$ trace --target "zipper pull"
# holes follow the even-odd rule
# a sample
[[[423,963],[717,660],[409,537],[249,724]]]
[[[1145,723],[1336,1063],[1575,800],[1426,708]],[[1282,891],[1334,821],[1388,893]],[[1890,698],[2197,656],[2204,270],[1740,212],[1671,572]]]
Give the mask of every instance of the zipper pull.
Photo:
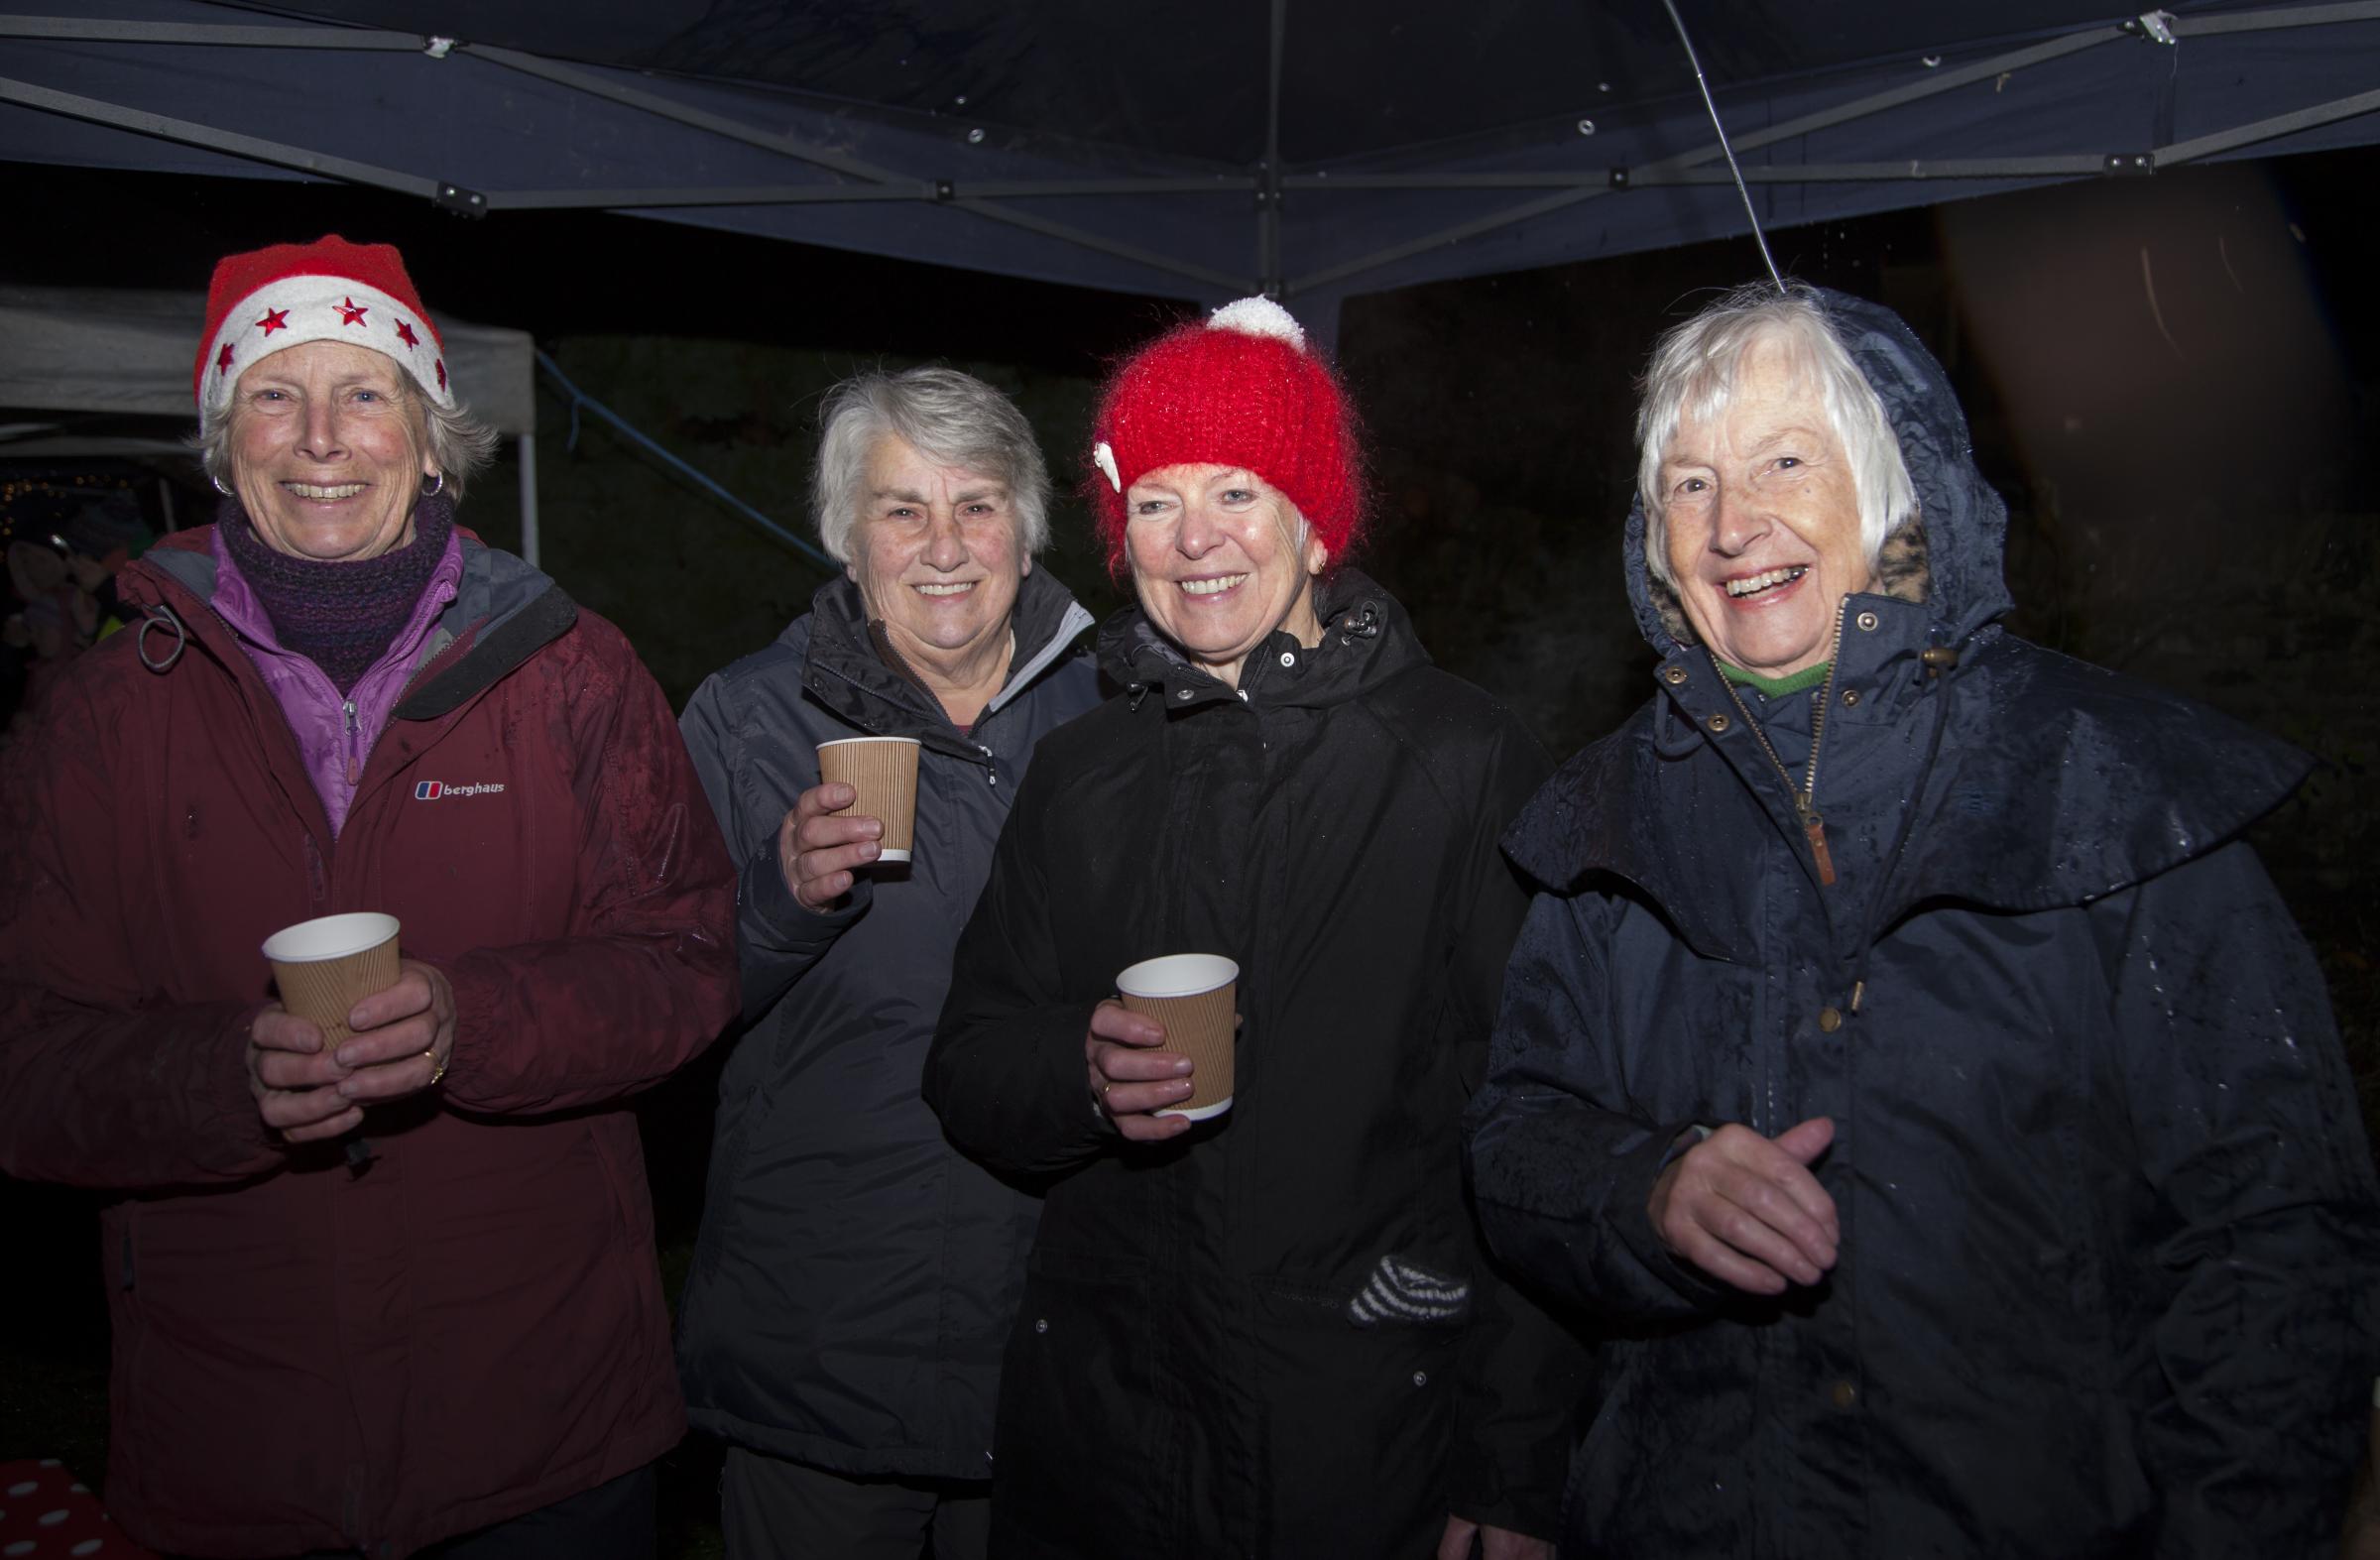
[[[359,782],[359,776],[355,745],[357,729],[357,712],[353,698],[345,700],[342,707],[347,740],[346,769],[346,781],[351,787]]]
[[[1823,816],[1806,801],[1799,806],[1805,835],[1811,848],[1822,887],[1835,885],[1837,877],[1825,831]]]
[[[999,783],[997,764],[993,751],[987,746],[978,744],[978,749],[985,760],[987,769],[988,784],[995,786]]]

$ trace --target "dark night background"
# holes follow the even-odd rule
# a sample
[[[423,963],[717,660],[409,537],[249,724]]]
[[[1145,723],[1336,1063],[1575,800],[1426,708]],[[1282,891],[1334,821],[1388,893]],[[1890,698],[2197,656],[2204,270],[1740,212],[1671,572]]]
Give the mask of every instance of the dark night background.
[[[2380,645],[2374,451],[2380,447],[2379,148],[2053,187],[1771,234],[1781,268],[1896,306],[1948,365],[1972,420],[1978,459],[2009,501],[2016,632],[2190,694],[2315,752],[2315,778],[2253,837],[2320,953],[2370,1116],[2380,1089],[2380,952],[2365,875],[2380,815],[2363,780],[2380,751],[2380,703],[2361,660]],[[528,328],[581,387],[763,512],[807,535],[803,500],[818,393],[855,367],[944,359],[1010,390],[1036,424],[1062,489],[1073,485],[1101,365],[1188,311],[1188,304],[998,279],[914,259],[892,261],[603,214],[502,214],[472,223],[396,195],[354,188],[0,166],[0,283],[202,290],[217,255],[330,231],[399,244],[433,315]],[[1629,619],[1616,553],[1633,475],[1631,383],[1656,332],[1759,265],[1748,240],[1360,297],[1345,309],[1338,357],[1371,436],[1375,526],[1360,562],[1406,602],[1437,659],[1510,703],[1559,755],[1607,730],[1648,693],[1651,659]],[[621,623],[677,704],[706,673],[773,639],[823,580],[819,569],[625,443],[541,390],[538,453],[545,567],[579,600]],[[91,1201],[77,1194],[0,1182],[11,1298],[0,1340],[0,1457],[59,1456],[93,1480],[104,1466],[106,1330]],[[715,1059],[654,1093],[644,1112],[669,1282],[680,1276],[698,1218]],[[55,485],[129,485],[154,506],[155,468],[0,462],[0,529],[46,525]],[[690,1442],[667,1465],[664,1552],[715,1553],[710,1485],[717,1454]],[[1118,604],[1071,493],[1056,512],[1050,566],[1098,612]],[[493,544],[518,544],[511,447],[462,512]],[[187,520],[209,513],[194,465],[177,472]]]

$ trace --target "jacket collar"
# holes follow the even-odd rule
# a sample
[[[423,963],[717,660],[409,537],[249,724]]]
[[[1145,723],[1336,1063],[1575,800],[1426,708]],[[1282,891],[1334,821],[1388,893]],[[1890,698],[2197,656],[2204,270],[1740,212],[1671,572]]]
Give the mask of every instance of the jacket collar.
[[[1098,647],[1103,668],[1136,700],[1154,692],[1169,712],[1189,711],[1220,703],[1318,708],[1358,698],[1392,676],[1430,661],[1400,604],[1361,570],[1344,566],[1316,584],[1316,612],[1325,629],[1321,643],[1310,651],[1287,632],[1276,631],[1246,658],[1237,689],[1189,661],[1135,604],[1117,613],[1101,628]]]
[[[425,671],[393,714],[398,719],[430,719],[451,711],[508,674],[574,625],[578,609],[556,583],[522,558],[485,546],[475,535],[457,525],[454,534],[461,547],[461,573],[454,598],[437,617],[422,651]],[[149,610],[153,621],[171,626],[176,636],[210,641],[220,634],[226,642],[212,653],[236,669],[246,661],[229,627],[213,608],[218,576],[210,526],[172,534],[119,572],[119,589],[124,599]],[[150,656],[145,643],[143,657],[160,670],[169,669],[179,652]]]
[[[1849,901],[1827,900],[1852,930],[1889,927],[1921,902],[1950,901],[2012,913],[2086,903],[2163,872],[2227,840],[2286,798],[2309,765],[2297,750],[2174,694],[1996,634],[1980,635],[1936,684],[1919,659],[1940,631],[1925,607],[1882,597],[1851,597],[1828,719],[1838,763],[1890,766],[1912,787],[1932,721],[1947,718],[1950,738],[1924,783],[1906,855],[1872,906],[1864,883]],[[1701,650],[1675,651],[1653,669],[1658,695],[1617,731],[1577,754],[1537,795],[1503,839],[1507,855],[1539,884],[1566,893],[1606,874],[1632,884],[1700,954],[1741,961],[1759,911],[1743,862],[1748,828],[1766,827],[1790,843],[1796,828],[1789,801]]]
[[[909,735],[956,744],[946,715],[926,690],[889,665],[872,643],[864,599],[849,576],[836,576],[815,593],[806,625],[803,679],[806,689],[833,713],[859,728],[884,735]],[[1047,570],[1036,569],[1022,577],[1011,624],[1016,644],[1007,681],[983,711],[987,719],[1009,704],[1071,653],[1094,619]],[[805,628],[797,623],[781,639],[790,644]]]

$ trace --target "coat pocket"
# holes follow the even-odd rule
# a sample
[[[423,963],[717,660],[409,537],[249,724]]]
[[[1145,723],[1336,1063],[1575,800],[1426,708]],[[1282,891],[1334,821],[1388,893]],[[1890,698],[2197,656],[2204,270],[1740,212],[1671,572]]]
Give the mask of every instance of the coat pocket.
[[[1344,1293],[1276,1280],[1257,1284],[1254,1301],[1263,1424],[1263,1553],[1281,1555],[1431,1556],[1446,1519],[1462,1325],[1453,1321],[1381,1317],[1368,1324],[1354,1318]]]
[[[1153,1382],[1149,1274],[1145,1260],[1128,1257],[1037,1250],[1028,1258],[1021,1305],[1004,1357],[996,1422],[993,1468],[997,1522],[1058,1552],[1123,1555],[1160,1553],[1174,1482],[1169,1473],[1178,1443]]]

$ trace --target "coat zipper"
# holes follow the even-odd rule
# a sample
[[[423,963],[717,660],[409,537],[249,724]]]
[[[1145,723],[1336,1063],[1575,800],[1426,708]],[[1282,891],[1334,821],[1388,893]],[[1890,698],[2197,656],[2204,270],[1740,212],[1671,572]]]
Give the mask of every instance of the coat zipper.
[[[1815,791],[1828,713],[1831,706],[1848,602],[1847,595],[1840,606],[1827,670],[1814,716],[1811,749],[1803,783],[1798,786],[1717,657],[1707,646],[1706,651],[1721,681],[1760,747],[1793,797],[1803,834],[1810,847],[1821,887],[1832,886],[1837,880],[1822,814],[1815,808]]]
[[[346,778],[351,789],[360,785],[361,769],[369,763],[369,750],[359,757],[355,749],[355,741],[358,734],[356,704],[351,697],[342,696],[341,705],[346,741]],[[425,674],[444,655],[446,651],[442,650],[416,668],[401,687],[391,706],[391,718]],[[267,687],[263,695],[274,707],[298,754],[301,771],[303,767],[303,747],[279,700]],[[200,599],[199,603],[223,628],[235,647],[239,644],[239,632],[210,601]],[[317,803],[322,806],[325,824],[329,822],[327,805],[317,796]],[[328,679],[318,666],[313,669]],[[350,814],[355,798],[350,795]],[[231,672],[236,682],[239,673]],[[307,790],[312,789],[310,776]],[[338,691],[333,683],[334,694]]]
[[[937,736],[929,727],[918,734],[921,745],[952,756],[982,763],[987,772],[987,783],[995,786],[1000,782],[996,758],[990,747],[966,738],[953,743],[930,740]],[[813,664],[821,674],[834,676],[869,698],[891,704],[881,692],[871,688],[829,662],[806,662],[805,669]],[[829,704],[830,711],[875,735],[885,735],[880,729]],[[948,725],[948,717],[937,705],[930,718]],[[977,729],[990,717],[988,713],[976,722]],[[903,685],[914,687],[914,683],[904,678]]]

